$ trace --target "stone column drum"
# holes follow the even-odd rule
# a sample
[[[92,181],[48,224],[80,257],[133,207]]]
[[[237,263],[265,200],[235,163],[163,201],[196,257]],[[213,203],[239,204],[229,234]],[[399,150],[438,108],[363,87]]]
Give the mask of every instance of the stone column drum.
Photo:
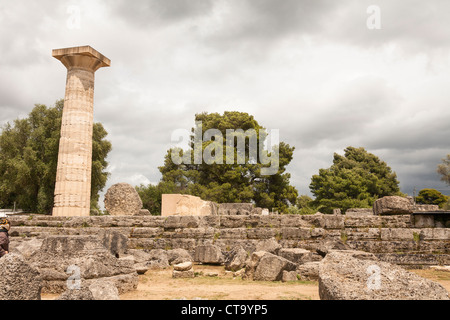
[[[110,60],[89,46],[77,47],[53,50],[52,56],[61,61],[68,70],[64,106],[62,120],[54,201],[53,216],[90,216],[90,210],[92,155],[93,113],[95,71],[102,67],[110,67]]]

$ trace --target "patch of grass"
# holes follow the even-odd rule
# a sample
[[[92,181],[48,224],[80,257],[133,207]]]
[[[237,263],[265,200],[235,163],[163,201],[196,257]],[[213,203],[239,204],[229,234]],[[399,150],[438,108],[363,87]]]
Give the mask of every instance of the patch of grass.
[[[276,233],[275,238],[277,241],[283,240],[282,239],[282,234],[280,233]]]
[[[423,277],[434,281],[450,281],[450,272],[430,269],[423,269],[419,270],[411,270],[409,271]]]
[[[348,239],[348,237],[347,233],[343,232],[341,234],[341,239],[344,244],[346,244]]]
[[[311,300],[313,299],[309,296],[304,295],[300,294],[296,295],[288,296],[278,296],[279,300]],[[287,294],[289,294],[288,292]]]
[[[413,235],[413,240],[418,244],[420,243],[421,239],[420,233],[418,233],[414,232]]]

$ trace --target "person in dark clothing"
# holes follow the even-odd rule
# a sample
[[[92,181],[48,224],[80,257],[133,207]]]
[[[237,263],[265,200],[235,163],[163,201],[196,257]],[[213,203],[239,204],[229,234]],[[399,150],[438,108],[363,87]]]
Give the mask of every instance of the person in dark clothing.
[[[10,223],[8,219],[4,218],[0,218],[0,258],[9,253],[9,237]]]

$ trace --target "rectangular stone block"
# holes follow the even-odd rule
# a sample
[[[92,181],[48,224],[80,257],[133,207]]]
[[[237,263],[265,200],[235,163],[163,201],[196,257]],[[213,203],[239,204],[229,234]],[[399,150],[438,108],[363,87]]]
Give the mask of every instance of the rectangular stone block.
[[[241,216],[224,216],[220,218],[220,227],[223,228],[239,228],[246,227],[245,221],[245,217]]]
[[[298,240],[311,239],[311,229],[303,228],[281,228],[281,235],[282,239],[287,240],[291,240],[293,239]]]
[[[273,238],[275,237],[277,232],[276,231],[275,229],[257,228],[253,229],[247,229],[247,238],[250,239],[268,239]]]
[[[217,215],[217,209],[215,204],[209,201],[204,201],[198,197],[188,195],[174,194],[163,194],[162,197],[162,209],[161,214],[163,217],[174,216],[202,216]]]
[[[199,226],[199,217],[193,216],[168,216],[164,222],[164,229],[169,229],[188,228],[198,228]]]
[[[243,228],[227,228],[225,229],[221,229],[217,231],[220,233],[220,239],[247,239],[247,229]]]
[[[152,238],[159,237],[163,235],[164,229],[162,228],[148,228],[144,227],[142,228],[137,228],[133,230],[130,236],[132,238]]]

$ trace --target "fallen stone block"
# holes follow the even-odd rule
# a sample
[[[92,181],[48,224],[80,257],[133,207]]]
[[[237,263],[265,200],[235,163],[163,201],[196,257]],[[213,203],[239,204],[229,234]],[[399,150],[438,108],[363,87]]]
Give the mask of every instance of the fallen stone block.
[[[183,262],[185,263],[177,264],[173,266],[175,271],[187,271],[191,270],[193,266],[192,262]]]
[[[373,211],[375,215],[396,215],[409,214],[413,213],[413,207],[410,201],[406,198],[401,197],[397,196],[387,196],[389,197],[384,197],[380,199],[376,200],[373,206]]]
[[[217,205],[214,203],[209,201],[205,201],[198,197],[189,195],[175,194],[162,194],[162,206],[161,213],[162,217],[175,216],[208,216],[217,214]]]
[[[318,281],[319,277],[319,268],[320,262],[308,262],[304,264],[302,264],[297,266],[296,272],[300,278],[300,280],[307,281]]]
[[[258,241],[255,251],[263,251],[271,253],[276,255],[278,252],[282,247],[274,238],[272,238],[270,239]]]
[[[278,255],[294,263],[299,264],[303,264],[307,262],[319,261],[323,258],[318,254],[304,249],[298,248],[283,248],[278,251]]]
[[[328,240],[326,241],[321,243],[316,249],[316,251],[320,256],[325,257],[329,251],[334,250],[348,250],[351,248],[346,244],[344,243],[340,240]]]
[[[82,287],[84,288],[68,290],[62,293],[56,300],[75,301],[90,301],[95,300],[93,295],[91,291],[88,287]]]
[[[219,246],[213,245],[202,245],[195,248],[194,261],[206,264],[222,264],[224,261],[224,257],[222,251]]]
[[[282,280],[282,282],[289,282],[298,281],[297,274],[297,272],[295,271],[283,271]]]
[[[246,260],[248,259],[248,253],[240,246],[234,247],[231,251],[226,254],[224,265],[226,270],[235,272],[245,267]]]
[[[176,279],[185,278],[194,278],[195,276],[194,270],[182,271],[173,270],[172,277]]]
[[[110,187],[106,192],[104,201],[105,207],[109,214],[113,216],[131,216],[138,215],[142,207],[142,201],[139,195],[134,187],[126,183],[119,183]]]
[[[119,292],[115,284],[109,281],[103,281],[97,280],[92,282],[89,286],[89,290],[90,290],[93,296],[94,300],[101,300],[106,301],[106,300],[110,301],[111,300],[120,300]]]
[[[188,262],[192,262],[193,260],[192,256],[191,256],[187,250],[183,249],[176,249],[172,250],[169,250],[167,253],[168,261],[170,265],[180,264],[181,263]]]
[[[297,265],[288,260],[270,253],[268,252],[260,251],[258,252],[254,252],[251,257],[246,264],[247,264],[244,278],[247,279],[257,281],[282,281],[283,271],[295,271]]]
[[[296,269],[297,265],[288,260],[278,256],[272,255],[274,254],[266,253],[261,259],[254,273],[253,280],[260,281],[280,281],[282,277],[283,271],[293,271]]]
[[[40,250],[34,253],[29,259],[30,263],[40,271],[43,281],[43,291],[50,293],[61,293],[65,291],[67,287],[66,281],[71,277],[77,277],[81,280],[106,279],[117,279],[119,285],[116,285],[119,291],[131,289],[136,287],[138,276],[135,270],[130,263],[124,262],[112,255],[110,251],[103,245],[100,239],[94,236],[52,236],[45,238]],[[129,284],[125,283],[130,280]]]
[[[375,256],[364,252],[350,251],[331,251],[327,255],[320,264],[319,269],[319,293],[321,300],[449,300],[448,292],[439,284],[409,272],[398,266],[377,260]]]
[[[41,300],[41,290],[43,286],[43,282],[38,270],[27,262],[25,260],[20,254],[10,253],[1,258],[0,259],[0,273],[1,277],[0,294],[0,300]]]

